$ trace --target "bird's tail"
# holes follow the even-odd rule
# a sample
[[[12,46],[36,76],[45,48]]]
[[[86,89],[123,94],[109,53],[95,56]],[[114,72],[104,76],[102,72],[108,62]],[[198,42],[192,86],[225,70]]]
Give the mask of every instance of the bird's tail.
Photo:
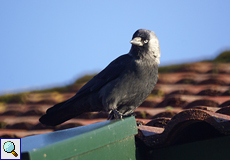
[[[68,120],[85,112],[86,111],[82,108],[75,107],[74,104],[70,104],[66,105],[66,101],[59,103],[50,108],[46,111],[46,114],[42,116],[39,120],[41,123],[50,126],[55,126],[60,124]]]

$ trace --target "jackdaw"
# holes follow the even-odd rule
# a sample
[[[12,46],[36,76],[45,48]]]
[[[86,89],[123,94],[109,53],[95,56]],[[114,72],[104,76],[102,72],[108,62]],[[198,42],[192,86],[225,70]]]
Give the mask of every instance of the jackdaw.
[[[89,81],[70,99],[55,105],[47,110],[45,115],[40,118],[40,122],[46,125],[53,126],[60,124],[74,117],[86,112],[104,111],[109,113],[108,119],[120,118],[133,115],[134,110],[148,97],[156,85],[158,78],[158,65],[160,62],[160,48],[158,39],[153,31],[143,29],[139,29],[134,34],[130,42],[132,45],[129,53],[120,56],[113,61],[103,70]]]

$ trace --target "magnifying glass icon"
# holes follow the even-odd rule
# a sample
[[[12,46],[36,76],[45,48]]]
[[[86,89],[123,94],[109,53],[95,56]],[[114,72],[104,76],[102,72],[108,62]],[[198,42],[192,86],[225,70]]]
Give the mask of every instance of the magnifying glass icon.
[[[3,147],[4,151],[8,153],[12,153],[16,158],[18,155],[15,151],[15,146],[13,142],[9,141],[8,141],[4,143]]]

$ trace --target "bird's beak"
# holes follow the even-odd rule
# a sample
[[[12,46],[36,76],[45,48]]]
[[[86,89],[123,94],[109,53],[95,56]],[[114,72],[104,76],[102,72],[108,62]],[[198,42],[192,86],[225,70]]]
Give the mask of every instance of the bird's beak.
[[[143,42],[141,41],[141,37],[137,37],[133,38],[130,42],[131,44],[139,46],[143,46]]]

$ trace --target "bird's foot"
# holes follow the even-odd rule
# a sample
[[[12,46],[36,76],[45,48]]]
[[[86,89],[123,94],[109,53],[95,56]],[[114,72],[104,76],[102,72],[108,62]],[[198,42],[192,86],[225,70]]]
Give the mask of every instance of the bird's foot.
[[[114,115],[111,109],[109,112],[109,116],[108,116],[107,120],[110,120],[114,119]]]
[[[109,112],[109,116],[108,116],[107,120],[111,120],[115,118],[118,119],[122,119],[123,118],[123,114],[118,111],[114,109]]]

